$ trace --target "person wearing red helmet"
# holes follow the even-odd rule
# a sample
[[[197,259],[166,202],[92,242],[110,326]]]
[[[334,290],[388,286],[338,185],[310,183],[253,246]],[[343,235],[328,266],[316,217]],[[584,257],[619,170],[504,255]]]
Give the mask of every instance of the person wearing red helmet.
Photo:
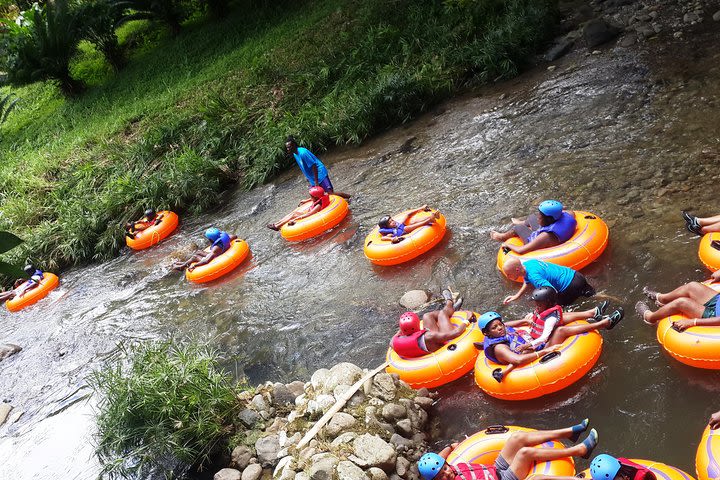
[[[309,189],[310,198],[304,200],[300,202],[299,206],[307,205],[303,210],[295,210],[277,222],[266,224],[267,228],[277,231],[279,231],[282,226],[286,224],[292,225],[295,221],[305,218],[318,212],[327,207],[330,203],[330,198],[328,193],[320,186],[314,186]]]
[[[415,358],[423,356],[438,350],[447,342],[461,335],[465,330],[465,325],[454,325],[450,320],[456,309],[460,307],[462,303],[461,297],[453,303],[452,293],[447,289],[442,292],[445,299],[445,305],[442,310],[426,313],[422,319],[424,328],[420,328],[420,318],[413,312],[406,312],[399,317],[399,332],[395,334],[391,342],[391,346],[398,355],[405,358]],[[475,322],[475,317],[471,316],[470,321]]]

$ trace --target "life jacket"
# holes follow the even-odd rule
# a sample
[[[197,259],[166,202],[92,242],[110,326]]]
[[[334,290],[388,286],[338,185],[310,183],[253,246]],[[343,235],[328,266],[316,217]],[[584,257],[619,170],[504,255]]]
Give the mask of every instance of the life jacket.
[[[379,233],[383,235],[391,235],[395,237],[399,237],[403,235],[406,225],[403,223],[399,223],[396,228],[381,228],[379,229]]]
[[[313,199],[313,203],[311,208],[319,204],[321,208],[320,207],[321,210],[325,208],[330,205],[330,200],[329,196],[326,192],[323,196],[318,199]]]
[[[451,466],[458,480],[498,480],[496,469],[494,466],[489,466],[481,464],[458,463]]]
[[[650,470],[644,466],[636,463],[626,458],[618,457],[617,459],[623,466],[627,466],[635,469],[635,474],[633,480],[656,480],[655,474]]]
[[[495,363],[500,363],[495,356],[494,351],[494,347],[499,344],[503,343],[508,345],[512,351],[517,352],[518,346],[527,343],[520,334],[516,332],[514,328],[506,326],[506,333],[503,337],[491,338],[486,335],[483,340],[483,347],[486,357]]]
[[[230,235],[222,230],[219,237],[212,245],[212,247],[219,246],[221,247],[221,253],[225,252],[230,248],[231,242]]]
[[[530,333],[533,339],[540,338],[543,332],[546,319],[551,315],[556,314],[559,320],[555,327],[563,325],[563,319],[562,315],[563,311],[560,305],[555,306],[541,312],[534,311],[532,321]]]
[[[569,240],[575,232],[577,226],[577,222],[574,216],[574,214],[563,211],[559,219],[547,226],[544,226],[532,232],[528,240],[531,241],[543,232],[548,232],[554,234],[560,243],[563,243]]]
[[[392,347],[395,352],[402,357],[407,358],[417,358],[428,354],[429,352],[422,349],[419,345],[419,338],[426,333],[427,329],[423,329],[408,336],[404,336],[398,333],[392,338]]]

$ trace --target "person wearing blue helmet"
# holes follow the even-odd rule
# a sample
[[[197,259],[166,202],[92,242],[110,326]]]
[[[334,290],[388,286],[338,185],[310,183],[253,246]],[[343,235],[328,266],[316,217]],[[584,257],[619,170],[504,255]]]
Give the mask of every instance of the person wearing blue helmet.
[[[577,456],[588,459],[598,442],[598,435],[596,430],[592,428],[585,440],[570,447],[560,449],[538,445],[555,440],[566,439],[577,442],[581,434],[586,431],[589,425],[589,420],[585,419],[578,424],[564,429],[540,431],[517,431],[512,433],[502,448],[492,466],[478,463],[455,462],[451,465],[445,460],[460,445],[456,442],[437,453],[426,453],[418,461],[418,471],[425,480],[525,480],[536,463]],[[536,474],[531,477],[535,480],[578,480],[574,477],[553,476]]]
[[[655,474],[644,466],[622,457],[614,457],[608,454],[600,454],[593,459],[590,465],[590,472],[592,480],[656,480]]]
[[[206,229],[205,236],[210,243],[210,248],[203,250],[198,250],[187,260],[183,262],[175,262],[171,268],[181,271],[185,269],[191,271],[199,266],[208,264],[215,258],[228,250],[233,242],[238,237],[235,235],[231,235],[214,227]]]
[[[551,247],[561,244],[569,240],[575,232],[577,226],[577,222],[572,212],[564,211],[562,203],[555,200],[546,200],[539,204],[537,214],[529,215],[526,220],[512,219],[513,225],[511,229],[503,233],[493,230],[490,235],[493,240],[502,242],[502,248],[521,254],[528,253],[539,249]],[[525,243],[519,246],[506,242],[513,237],[518,237]]]
[[[31,264],[27,264],[23,270],[29,276],[29,280],[26,281],[21,279],[16,280],[13,285],[13,289],[4,292],[0,292],[0,302],[11,300],[17,297],[21,297],[29,291],[39,286],[44,278],[44,273]]]

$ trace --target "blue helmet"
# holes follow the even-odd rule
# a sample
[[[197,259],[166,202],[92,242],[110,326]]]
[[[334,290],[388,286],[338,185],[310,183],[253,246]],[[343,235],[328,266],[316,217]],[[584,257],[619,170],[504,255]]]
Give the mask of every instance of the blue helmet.
[[[205,237],[212,242],[214,242],[218,240],[220,236],[221,232],[218,228],[212,227],[207,229],[205,233]]]
[[[493,321],[497,319],[503,320],[500,314],[494,311],[490,311],[482,314],[479,318],[477,322],[479,329],[483,330]]]
[[[613,480],[619,471],[621,466],[620,462],[613,456],[606,454],[600,454],[593,459],[590,466],[591,475],[593,480]]]
[[[559,201],[553,200],[547,200],[540,203],[538,210],[543,214],[547,216],[551,217],[556,220],[560,218],[563,210],[563,205]]]
[[[418,468],[419,472],[425,480],[433,480],[445,464],[445,459],[436,453],[427,453],[422,456],[418,462]]]

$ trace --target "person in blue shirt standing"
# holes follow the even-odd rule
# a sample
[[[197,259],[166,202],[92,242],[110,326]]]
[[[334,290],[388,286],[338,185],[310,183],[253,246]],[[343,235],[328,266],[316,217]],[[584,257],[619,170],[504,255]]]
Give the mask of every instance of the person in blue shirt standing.
[[[590,285],[582,274],[568,267],[557,265],[539,260],[531,259],[522,261],[516,257],[508,257],[503,265],[503,271],[508,278],[523,278],[524,284],[515,295],[507,296],[502,303],[507,304],[518,299],[529,290],[546,286],[553,287],[558,293],[558,303],[563,306],[570,305],[581,296],[590,297],[596,294],[595,289]]]
[[[307,149],[303,147],[299,147],[294,137],[288,136],[285,143],[285,147],[287,152],[292,155],[309,183],[310,187],[319,186],[323,188],[328,194],[332,194],[348,199],[350,195],[340,192],[335,192],[326,168],[320,159]]]
[[[183,262],[177,261],[173,263],[172,269],[181,271],[187,269],[190,271],[199,266],[208,264],[215,258],[227,251],[230,247],[232,243],[238,237],[235,235],[231,235],[214,227],[206,229],[205,236],[211,244],[208,250],[198,250],[187,260]]]

